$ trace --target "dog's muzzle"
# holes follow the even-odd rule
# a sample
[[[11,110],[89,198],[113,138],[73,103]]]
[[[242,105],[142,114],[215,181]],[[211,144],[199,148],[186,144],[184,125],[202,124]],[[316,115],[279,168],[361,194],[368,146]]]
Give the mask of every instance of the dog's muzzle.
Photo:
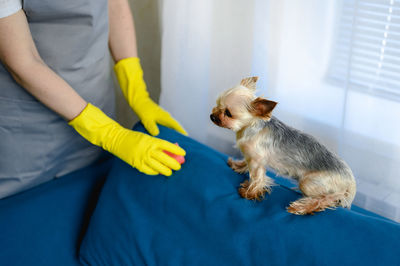
[[[218,117],[213,114],[211,114],[210,117],[211,121],[218,125],[218,123],[219,125],[221,121],[220,121],[219,117]]]

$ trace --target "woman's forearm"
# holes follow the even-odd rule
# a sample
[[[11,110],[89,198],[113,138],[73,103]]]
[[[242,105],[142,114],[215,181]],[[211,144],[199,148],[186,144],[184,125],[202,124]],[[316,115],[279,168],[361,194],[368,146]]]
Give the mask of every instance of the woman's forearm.
[[[130,57],[137,57],[137,50],[135,30],[133,18],[129,5],[128,0],[109,0],[109,47],[113,58],[115,62],[117,62],[122,59]]]
[[[75,117],[83,110],[87,103],[63,79],[54,72],[42,61],[33,41],[29,29],[25,14],[22,9],[16,13],[8,17],[0,19],[0,59],[5,66],[17,82],[36,98],[48,107],[62,116],[67,120],[71,120]]]
[[[21,67],[9,71],[16,81],[37,99],[45,105],[60,115],[65,119],[69,121],[76,117],[85,107],[87,103],[82,97],[59,76],[54,72],[44,63],[40,61],[35,60],[20,66]]]

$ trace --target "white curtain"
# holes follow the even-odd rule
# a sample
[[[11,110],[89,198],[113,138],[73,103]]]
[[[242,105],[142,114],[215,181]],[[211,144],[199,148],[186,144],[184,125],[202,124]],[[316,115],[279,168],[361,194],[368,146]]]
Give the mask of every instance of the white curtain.
[[[342,5],[341,1],[331,0],[322,1],[316,0],[293,1],[287,0],[204,0],[200,1],[164,0],[162,4],[162,84],[161,105],[171,112],[185,127],[192,137],[225,153],[238,156],[238,151],[233,148],[235,137],[233,132],[215,126],[209,119],[209,115],[219,93],[239,83],[242,78],[252,75],[259,76],[258,91],[260,95],[278,101],[275,115],[288,124],[313,135],[332,150],[338,153],[349,163],[357,179],[358,191],[355,204],[396,220],[400,221],[400,105],[398,101],[392,101],[373,95],[350,90],[328,82],[327,76],[332,57]]]
[[[210,121],[209,116],[218,94],[224,90],[239,83],[242,78],[251,75],[255,67],[260,70],[257,74],[261,77],[260,85],[266,88],[267,80],[266,69],[267,59],[265,41],[268,36],[265,21],[267,6],[265,1],[236,1],[224,0],[214,1],[210,0],[200,1],[168,0],[163,2],[163,11],[162,66],[162,85],[161,104],[181,121],[192,137],[202,142],[228,153],[234,153],[234,134],[230,131],[218,128]]]

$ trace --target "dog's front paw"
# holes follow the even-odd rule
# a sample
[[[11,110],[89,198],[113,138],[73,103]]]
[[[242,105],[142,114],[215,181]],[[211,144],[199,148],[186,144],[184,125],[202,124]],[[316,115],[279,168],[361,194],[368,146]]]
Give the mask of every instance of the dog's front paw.
[[[241,174],[246,172],[247,170],[248,172],[248,167],[246,161],[244,160],[234,160],[231,158],[229,158],[227,163],[229,167],[233,169],[236,172]]]
[[[240,196],[249,200],[255,200],[260,201],[264,199],[265,195],[265,193],[269,191],[268,188],[264,187],[262,187],[252,186],[250,182],[247,180],[242,183],[241,182],[241,186],[238,190]]]

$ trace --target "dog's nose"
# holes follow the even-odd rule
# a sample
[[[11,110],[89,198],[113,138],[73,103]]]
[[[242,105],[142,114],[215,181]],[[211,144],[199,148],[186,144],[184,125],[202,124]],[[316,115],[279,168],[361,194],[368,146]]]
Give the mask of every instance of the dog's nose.
[[[212,113],[210,116],[211,121],[214,122],[215,122],[215,117]]]
[[[219,118],[212,114],[210,116],[211,121],[215,123],[219,123],[220,119],[219,121]]]

